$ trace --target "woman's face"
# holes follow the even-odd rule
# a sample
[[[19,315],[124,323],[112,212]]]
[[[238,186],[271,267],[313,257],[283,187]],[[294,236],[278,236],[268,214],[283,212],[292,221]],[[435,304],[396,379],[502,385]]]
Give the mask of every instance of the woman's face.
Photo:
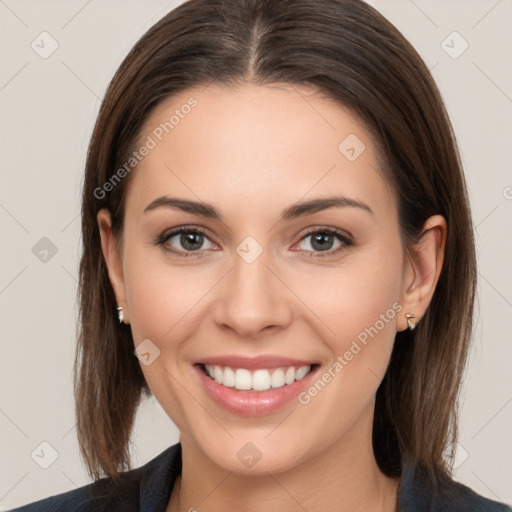
[[[375,394],[387,368],[396,332],[406,327],[404,296],[413,276],[400,239],[396,197],[381,173],[373,142],[361,123],[338,104],[303,87],[246,85],[230,90],[215,85],[190,90],[166,100],[148,117],[138,142],[148,148],[134,172],[127,194],[121,272],[115,277],[115,264],[108,265],[112,282],[132,331],[144,375],[156,398],[180,430],[182,442],[226,470],[242,473],[282,472],[335,447],[366,446],[370,440]],[[187,227],[189,234],[173,233]],[[206,364],[214,377],[206,376]],[[321,202],[335,198],[331,205]]]

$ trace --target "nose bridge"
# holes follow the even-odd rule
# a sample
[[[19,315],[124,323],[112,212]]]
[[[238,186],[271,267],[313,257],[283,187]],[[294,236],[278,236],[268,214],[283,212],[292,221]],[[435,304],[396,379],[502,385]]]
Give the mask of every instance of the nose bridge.
[[[237,247],[236,252],[233,256],[233,266],[228,278],[223,286],[221,294],[217,297],[214,309],[214,319],[219,325],[223,324],[231,327],[241,335],[246,336],[254,335],[266,327],[273,326],[282,326],[289,321],[291,312],[286,301],[283,285],[268,267],[273,267],[269,253],[253,239],[248,238]]]

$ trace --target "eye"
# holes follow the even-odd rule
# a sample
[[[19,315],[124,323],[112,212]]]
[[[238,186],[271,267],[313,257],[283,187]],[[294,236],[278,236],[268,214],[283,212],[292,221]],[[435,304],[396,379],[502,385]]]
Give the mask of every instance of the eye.
[[[309,239],[309,242],[304,244],[306,246],[306,250],[302,250],[299,252],[310,253],[308,256],[313,257],[321,257],[330,256],[338,253],[353,245],[354,243],[352,239],[345,233],[340,230],[333,228],[322,228],[309,231],[302,237],[299,243],[303,243]]]
[[[164,232],[154,241],[153,245],[161,245],[163,249],[182,257],[194,256],[199,256],[199,254],[192,254],[195,252],[199,252],[208,248],[204,246],[205,241],[209,241],[215,249],[217,245],[211,242],[204,231],[196,227],[181,227],[173,230]]]
[[[219,247],[211,241],[203,230],[197,227],[185,226],[168,231],[163,232],[153,243],[153,245],[161,245],[164,250],[180,257],[202,257],[201,252],[209,248],[218,249]],[[350,236],[344,232],[335,228],[317,228],[306,233],[299,242],[299,244],[303,243],[306,247],[298,251],[312,257],[323,257],[335,255],[353,245],[354,243]],[[210,243],[210,247],[203,247],[206,241]],[[309,239],[309,243],[304,243]]]

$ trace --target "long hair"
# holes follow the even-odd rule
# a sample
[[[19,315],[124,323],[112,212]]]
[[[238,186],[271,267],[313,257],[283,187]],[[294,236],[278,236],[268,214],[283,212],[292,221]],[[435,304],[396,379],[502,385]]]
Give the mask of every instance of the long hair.
[[[426,65],[401,33],[372,7],[359,0],[189,0],[167,14],[140,38],[114,75],[104,97],[88,149],[82,199],[82,252],[79,274],[79,333],[74,371],[77,430],[80,449],[90,475],[97,479],[103,473],[115,479],[121,470],[130,469],[129,440],[141,396],[151,394],[135,354],[130,327],[116,323],[115,298],[103,256],[96,216],[101,207],[110,210],[116,239],[122,248],[124,201],[131,174],[107,191],[105,186],[129,158],[147,115],[163,100],[193,86],[212,83],[233,87],[247,83],[259,84],[284,83],[314,86],[356,115],[374,137],[382,162],[382,171],[397,192],[401,236],[406,249],[416,241],[428,216],[440,213],[448,222],[444,264],[431,304],[415,331],[397,333],[389,368],[377,393],[373,435],[374,452],[380,468],[387,475],[399,475],[405,460],[424,467],[433,478],[451,473],[443,453],[448,445],[457,439],[457,399],[471,335],[476,276],[475,250],[466,187],[456,141],[443,101]]]

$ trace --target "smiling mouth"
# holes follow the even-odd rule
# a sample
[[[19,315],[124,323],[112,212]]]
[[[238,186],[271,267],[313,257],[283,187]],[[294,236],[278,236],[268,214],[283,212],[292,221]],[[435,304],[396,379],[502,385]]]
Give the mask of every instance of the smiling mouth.
[[[251,370],[243,368],[235,368],[227,366],[201,364],[199,365],[204,373],[217,383],[225,387],[243,391],[264,391],[281,388],[289,385],[304,378],[314,369],[320,365],[316,364],[301,366],[292,366],[267,369],[261,369]]]

